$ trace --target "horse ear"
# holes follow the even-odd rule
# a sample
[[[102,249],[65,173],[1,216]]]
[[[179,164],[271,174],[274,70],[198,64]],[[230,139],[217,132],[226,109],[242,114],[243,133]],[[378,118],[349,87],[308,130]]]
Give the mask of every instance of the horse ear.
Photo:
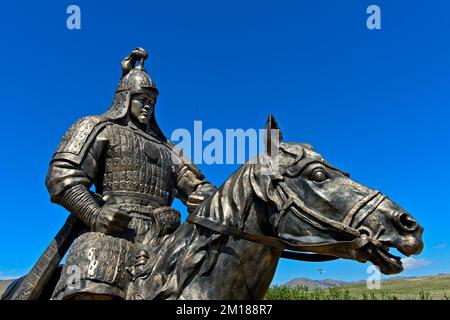
[[[280,128],[273,115],[271,113],[267,118],[264,135],[266,151],[270,156],[271,154],[272,145],[273,139],[278,139],[278,146],[282,141],[283,143],[283,139],[282,134]],[[275,134],[277,136],[272,136]]]

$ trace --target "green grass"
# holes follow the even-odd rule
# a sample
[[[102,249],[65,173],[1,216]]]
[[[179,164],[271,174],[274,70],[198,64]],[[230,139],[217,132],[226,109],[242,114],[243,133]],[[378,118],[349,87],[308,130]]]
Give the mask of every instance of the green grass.
[[[284,286],[274,286],[269,289],[265,298],[268,300],[448,300],[450,296],[450,275],[440,275],[436,276],[412,278],[397,279],[382,281],[380,289],[368,289],[365,283],[360,283],[325,289],[320,289],[310,290],[306,287],[299,287],[291,288]]]
[[[270,288],[266,294],[265,299],[270,300],[350,300],[351,297],[348,291],[342,287],[337,287],[325,289],[320,289],[310,290],[306,287],[302,286],[291,288],[284,286],[275,286]]]

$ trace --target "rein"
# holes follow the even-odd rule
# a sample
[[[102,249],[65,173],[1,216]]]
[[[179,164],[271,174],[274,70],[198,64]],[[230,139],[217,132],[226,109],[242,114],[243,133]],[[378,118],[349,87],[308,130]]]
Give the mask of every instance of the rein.
[[[345,247],[349,249],[357,249],[363,246],[369,242],[366,235],[362,235],[358,238],[351,241],[344,241],[331,243],[313,244],[298,241],[300,242],[294,244],[276,237],[266,236],[261,234],[249,233],[236,228],[219,223],[215,221],[197,216],[194,214],[190,214],[185,221],[199,225],[216,232],[226,235],[231,236],[235,239],[242,239],[258,243],[264,245],[280,249],[286,249],[296,251],[313,252],[319,254],[326,253],[331,249],[338,247],[340,248]],[[298,255],[298,257],[306,257],[304,261],[326,261],[338,259],[338,258],[331,256],[323,255],[324,260],[313,258],[307,258],[313,254],[300,254],[296,252],[287,252],[287,254],[283,257],[298,260],[303,260],[292,258]]]
[[[289,211],[308,224],[323,230],[333,229],[341,234],[353,238],[353,240],[347,241],[326,242],[315,244],[299,241],[294,243],[278,238],[260,234],[251,233],[205,218],[197,216],[195,213],[191,213],[186,220],[191,223],[199,225],[216,232],[233,237],[235,239],[243,239],[283,250],[281,256],[283,258],[305,261],[329,261],[338,259],[340,258],[327,254],[332,250],[346,251],[359,249],[369,243],[377,245],[379,241],[365,234],[363,234],[357,229],[361,224],[387,197],[375,190],[357,202],[349,211],[341,222],[336,221],[325,217],[315,210],[307,207],[302,200],[297,197],[286,185],[284,181],[277,181],[276,189],[282,201],[281,209],[280,209],[275,222],[275,229],[278,229],[279,224]],[[313,162],[319,162],[334,169],[336,169],[322,160],[314,159],[308,160],[300,167],[303,168]],[[296,172],[298,174],[300,170]]]

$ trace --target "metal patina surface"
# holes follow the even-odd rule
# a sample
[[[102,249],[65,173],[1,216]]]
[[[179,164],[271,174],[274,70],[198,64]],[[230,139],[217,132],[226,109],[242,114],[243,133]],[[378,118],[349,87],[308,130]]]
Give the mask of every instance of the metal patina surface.
[[[192,163],[183,158],[163,134],[155,119],[154,110],[159,92],[143,66],[148,54],[143,48],[136,48],[122,63],[123,72],[110,109],[102,115],[85,117],[77,122],[67,131],[51,160],[46,182],[52,201],[66,208],[71,213],[63,227],[28,275],[12,283],[3,295],[3,299],[125,299],[136,300],[159,299],[262,299],[270,284],[280,257],[311,261],[323,261],[341,258],[363,262],[370,261],[386,274],[394,274],[403,271],[401,260],[388,252],[391,247],[408,256],[420,253],[423,247],[422,236],[423,229],[413,217],[386,196],[351,179],[348,174],[332,166],[308,144],[284,142],[280,133],[278,140],[270,132],[281,129],[271,115],[267,122],[266,150],[272,150],[271,145],[276,142],[279,151],[275,154],[261,153],[255,161],[246,163],[227,179],[219,189],[212,185]],[[174,197],[178,197],[188,208],[190,216],[180,225],[180,214],[170,206]],[[276,169],[272,175],[264,174],[263,165]],[[58,265],[65,254],[68,258],[63,266]],[[96,193],[90,191],[93,185]]]

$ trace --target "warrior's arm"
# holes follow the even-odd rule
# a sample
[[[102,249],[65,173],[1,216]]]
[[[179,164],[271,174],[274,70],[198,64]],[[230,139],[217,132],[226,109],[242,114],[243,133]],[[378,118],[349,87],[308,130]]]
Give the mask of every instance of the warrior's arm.
[[[50,164],[46,180],[46,185],[51,197],[51,201],[61,205],[81,220],[88,226],[92,226],[101,209],[100,205],[96,201],[89,190],[94,182],[98,169],[98,163],[107,142],[105,135],[102,131],[94,137],[82,158],[78,163],[70,157],[70,153],[56,152]]]
[[[207,198],[213,194],[217,190],[216,186],[209,182],[197,167],[190,161],[179,156],[175,169],[176,179],[175,196],[178,198],[187,206],[189,212],[193,211],[198,206]]]

